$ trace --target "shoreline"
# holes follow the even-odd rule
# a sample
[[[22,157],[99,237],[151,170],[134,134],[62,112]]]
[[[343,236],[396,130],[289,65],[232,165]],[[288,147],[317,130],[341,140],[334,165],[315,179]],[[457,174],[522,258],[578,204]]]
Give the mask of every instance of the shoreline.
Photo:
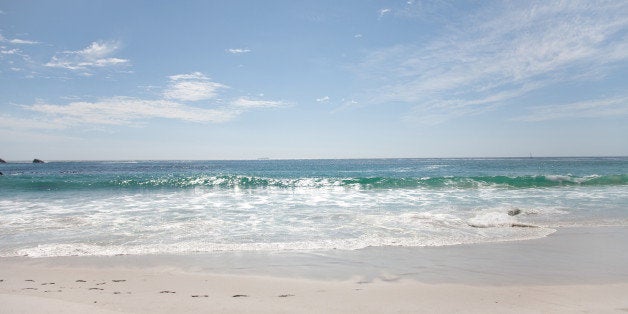
[[[166,256],[59,257],[55,258],[0,258],[0,302],[5,313],[25,313],[35,311],[74,313],[89,311],[97,313],[118,312],[144,313],[189,312],[343,312],[507,312],[563,312],[588,311],[601,312],[628,311],[628,253],[625,249],[628,227],[579,227],[575,228],[559,228],[557,232],[544,238],[522,241],[440,247],[405,248],[401,247],[368,248],[356,251],[265,253],[225,253]]]

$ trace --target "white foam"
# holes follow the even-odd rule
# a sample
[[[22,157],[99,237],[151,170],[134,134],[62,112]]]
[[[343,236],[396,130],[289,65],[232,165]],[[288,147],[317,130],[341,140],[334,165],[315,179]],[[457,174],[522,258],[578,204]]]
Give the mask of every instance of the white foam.
[[[591,175],[583,177],[576,177],[570,174],[566,175],[546,175],[545,178],[551,181],[556,182],[562,183],[563,182],[568,182],[580,184],[589,180],[600,177],[598,176],[600,175]]]
[[[489,239],[486,233],[478,234],[474,237],[457,236],[448,238],[437,235],[425,235],[413,238],[377,237],[362,237],[346,239],[327,239],[315,241],[274,242],[232,243],[216,243],[204,241],[183,241],[175,243],[160,243],[140,245],[131,244],[123,245],[100,245],[84,243],[55,243],[45,244],[13,250],[1,251],[0,256],[4,257],[19,256],[26,256],[36,258],[66,256],[104,256],[127,255],[164,254],[183,254],[216,252],[265,251],[269,252],[284,251],[321,251],[338,249],[343,250],[355,250],[370,247],[392,246],[415,247],[440,246],[533,239],[543,237],[556,231],[548,228],[519,229],[525,232],[495,234],[493,238]]]
[[[518,221],[514,217],[502,212],[489,212],[487,213],[480,214],[468,220],[468,224],[473,227],[483,228],[496,227],[510,227]]]
[[[0,199],[0,232],[3,236],[0,255],[11,256],[27,254],[31,256],[140,254],[207,252],[218,250],[301,250],[357,249],[369,246],[401,245],[406,246],[448,245],[534,238],[546,235],[555,226],[616,222],[627,224],[625,205],[628,201],[628,191],[622,186],[587,188],[581,186],[535,189],[420,189],[360,189],[356,187],[337,186],[331,181],[305,180],[301,187],[288,189],[275,187],[255,189],[219,189],[203,187],[181,190],[155,190],[118,193],[92,193],[57,194],[53,199],[20,197]],[[510,228],[514,223],[536,225],[542,228]],[[518,216],[508,216],[508,209],[521,208]]]

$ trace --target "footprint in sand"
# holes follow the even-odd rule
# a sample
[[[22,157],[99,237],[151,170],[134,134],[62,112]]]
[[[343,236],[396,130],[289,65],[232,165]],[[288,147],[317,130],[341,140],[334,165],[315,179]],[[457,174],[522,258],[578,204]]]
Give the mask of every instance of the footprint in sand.
[[[24,288],[21,290],[39,290],[36,288],[29,287],[28,288]]]
[[[111,281],[117,283],[121,282],[123,282],[127,281],[123,279],[119,279],[117,280],[113,280]]]
[[[105,282],[99,282],[101,283],[96,283],[96,285],[103,285],[107,283]]]
[[[210,296],[206,295],[191,295],[191,297],[196,298],[200,298],[200,297],[204,298],[208,298]]]
[[[43,283],[40,285],[53,285],[56,283],[52,282],[48,282],[50,283]]]
[[[74,282],[84,283],[87,281],[83,280],[79,280],[81,279],[77,280]]]
[[[172,294],[176,293],[175,291],[165,290],[158,292],[160,293],[164,294],[162,293]]]
[[[104,291],[104,289],[100,288],[90,288],[87,290],[95,290]]]
[[[28,282],[35,282],[35,281],[31,279],[28,279],[24,281]]]
[[[291,294],[281,294],[283,295],[279,295],[278,297],[283,298],[289,297],[293,297],[295,295]]]
[[[231,296],[234,298],[245,297],[249,297],[248,295],[242,294],[238,294]]]

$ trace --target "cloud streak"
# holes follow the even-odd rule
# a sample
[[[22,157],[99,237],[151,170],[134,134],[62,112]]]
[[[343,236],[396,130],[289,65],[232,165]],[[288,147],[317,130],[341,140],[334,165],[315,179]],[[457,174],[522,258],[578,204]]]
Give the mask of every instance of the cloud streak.
[[[232,54],[242,54],[251,52],[251,50],[247,48],[229,48],[231,49],[227,49],[226,51]]]
[[[283,107],[287,105],[286,103],[279,101],[257,100],[245,97],[241,97],[231,102],[231,105],[236,108],[250,109],[267,108],[274,108]]]
[[[131,62],[127,59],[118,58],[111,56],[114,54],[120,49],[120,43],[116,41],[98,41],[92,43],[84,49],[76,51],[65,51],[57,54],[50,59],[51,60],[44,65],[47,67],[56,68],[60,68],[73,71],[86,71],[93,70],[97,68],[104,68],[128,65]]]
[[[326,103],[330,101],[330,97],[328,96],[323,96],[325,97],[318,98],[317,97],[316,102],[322,103]]]
[[[20,39],[13,39],[9,40],[9,43],[14,44],[24,44],[26,45],[39,44],[39,42],[30,40]]]
[[[600,70],[609,70],[628,59],[628,47],[626,43],[626,30],[628,26],[628,4],[624,2],[613,2],[570,1],[566,2],[516,2],[472,14],[456,28],[424,44],[393,46],[370,53],[355,69],[360,76],[375,83],[357,99],[362,103],[379,104],[400,102],[414,104],[413,114],[422,116],[421,121],[428,121],[431,115],[438,115],[433,121],[442,121],[459,116],[481,112],[506,103],[513,103],[532,92],[570,81],[588,79],[593,76],[600,76]]]
[[[11,39],[9,39],[0,34],[0,42],[5,42],[16,45],[29,45],[38,44],[41,42],[31,40],[15,38]]]
[[[157,118],[173,119],[191,122],[207,122],[218,123],[230,120],[238,113],[230,110],[208,109],[194,107],[167,100],[147,100],[129,97],[113,97],[94,102],[73,102],[67,105],[57,105],[41,103],[23,107],[25,109],[51,117],[61,125],[71,126],[84,124],[99,125],[129,125],[146,119]]]
[[[150,119],[166,119],[197,123],[222,123],[230,121],[247,111],[285,107],[287,103],[280,101],[254,99],[247,97],[238,97],[224,103],[218,102],[217,104],[207,103],[203,106],[193,105],[185,103],[211,99],[215,97],[218,88],[227,88],[222,84],[213,82],[201,72],[192,73],[169,76],[170,84],[162,94],[163,98],[159,99],[143,99],[134,97],[120,96],[106,98],[96,101],[73,101],[67,104],[53,104],[41,101],[34,104],[21,106],[25,110],[38,116],[29,119],[17,118],[5,115],[0,116],[0,129],[22,130],[61,130],[81,126],[117,126],[140,125],[147,123]],[[189,83],[199,83],[195,86]]]

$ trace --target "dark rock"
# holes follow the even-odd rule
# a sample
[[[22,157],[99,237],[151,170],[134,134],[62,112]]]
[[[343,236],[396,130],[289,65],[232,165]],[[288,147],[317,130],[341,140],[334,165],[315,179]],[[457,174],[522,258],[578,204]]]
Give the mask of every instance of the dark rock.
[[[38,159],[34,159],[33,162],[34,163],[46,163],[42,160]]]
[[[513,216],[519,215],[521,212],[521,210],[517,208],[513,209],[512,209],[508,211],[508,215]]]
[[[534,225],[519,223],[514,223],[510,225],[512,226],[510,227],[514,227],[529,228],[538,228],[538,226]]]
[[[3,163],[1,164],[6,163],[6,161],[0,158],[0,163]]]

